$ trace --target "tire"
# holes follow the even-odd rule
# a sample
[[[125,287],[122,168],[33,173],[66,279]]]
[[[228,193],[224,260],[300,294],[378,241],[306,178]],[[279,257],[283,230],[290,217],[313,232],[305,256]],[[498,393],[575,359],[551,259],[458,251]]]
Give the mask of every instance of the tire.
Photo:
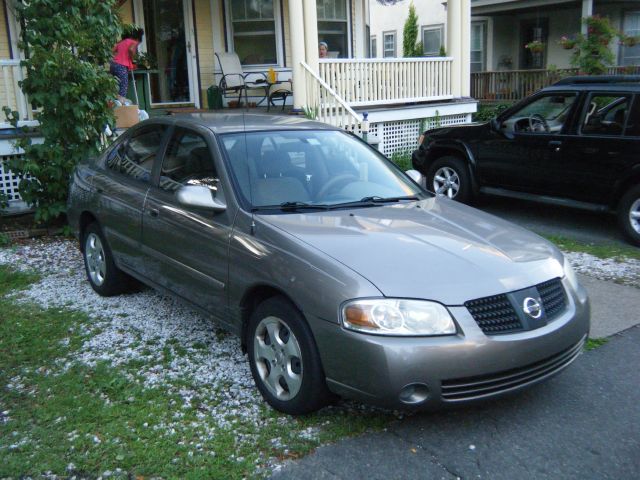
[[[329,403],[333,398],[326,385],[324,372],[311,330],[300,312],[285,297],[277,296],[263,301],[252,313],[247,330],[247,348],[251,371],[256,385],[266,402],[276,410],[291,415],[307,414],[318,410]]]
[[[94,222],[87,226],[82,235],[84,264],[88,280],[91,286],[99,295],[107,297],[117,295],[128,291],[131,287],[131,281],[130,277],[116,267],[110,248],[98,224]]]
[[[618,208],[617,214],[620,227],[628,240],[635,245],[640,246],[640,185],[636,185],[628,190],[621,199]]]
[[[468,170],[465,164],[460,158],[452,156],[445,156],[436,160],[429,168],[427,174],[427,189],[441,195],[445,195],[452,199],[465,203],[470,202],[472,195],[470,181]]]

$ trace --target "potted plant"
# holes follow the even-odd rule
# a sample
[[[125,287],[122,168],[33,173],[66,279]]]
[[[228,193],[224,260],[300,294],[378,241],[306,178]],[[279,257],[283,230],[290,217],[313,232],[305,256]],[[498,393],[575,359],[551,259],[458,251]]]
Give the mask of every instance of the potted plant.
[[[544,52],[545,47],[545,43],[538,40],[535,40],[530,42],[525,45],[525,48],[529,50],[533,53],[540,53]]]
[[[576,39],[569,37],[563,35],[558,42],[558,43],[563,49],[570,50],[574,48],[577,44],[577,43]]]
[[[625,35],[620,38],[620,44],[626,47],[633,47],[639,44],[640,42],[640,36],[629,36]]]

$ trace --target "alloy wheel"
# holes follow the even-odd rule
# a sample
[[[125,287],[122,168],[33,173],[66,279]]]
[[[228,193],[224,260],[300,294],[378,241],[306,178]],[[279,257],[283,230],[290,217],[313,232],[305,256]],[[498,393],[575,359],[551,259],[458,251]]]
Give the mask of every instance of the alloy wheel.
[[[255,331],[254,340],[254,359],[258,374],[265,387],[279,400],[290,400],[298,394],[302,385],[303,371],[302,356],[299,342],[290,328],[283,320],[274,316],[269,316],[260,321]]]
[[[640,234],[640,197],[634,201],[629,209],[629,222],[631,226],[636,233]]]
[[[445,195],[451,199],[455,198],[459,191],[461,182],[457,172],[449,166],[443,166],[436,171],[433,178],[433,188],[436,194],[441,195]]]
[[[105,254],[103,246],[99,236],[94,233],[89,233],[86,239],[85,246],[85,255],[88,273],[91,280],[95,285],[100,286],[104,283],[106,275],[106,265]]]

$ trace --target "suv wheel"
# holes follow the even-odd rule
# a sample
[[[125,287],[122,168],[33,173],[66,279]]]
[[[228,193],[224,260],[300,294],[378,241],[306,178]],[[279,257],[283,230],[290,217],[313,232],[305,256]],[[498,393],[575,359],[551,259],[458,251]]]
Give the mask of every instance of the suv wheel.
[[[626,237],[633,243],[640,246],[640,185],[630,188],[621,199],[618,210],[618,219],[621,228]]]
[[[427,175],[427,188],[439,195],[443,195],[461,202],[468,202],[471,198],[470,181],[468,171],[463,161],[457,157],[451,156],[444,156],[435,161],[428,170]]]
[[[319,355],[310,329],[302,315],[292,304],[283,297],[278,296],[267,299],[256,308],[250,318],[247,334],[247,347],[250,366],[253,378],[264,399],[275,409],[281,412],[292,415],[306,414],[320,409],[330,401],[331,395],[326,385],[324,373]]]

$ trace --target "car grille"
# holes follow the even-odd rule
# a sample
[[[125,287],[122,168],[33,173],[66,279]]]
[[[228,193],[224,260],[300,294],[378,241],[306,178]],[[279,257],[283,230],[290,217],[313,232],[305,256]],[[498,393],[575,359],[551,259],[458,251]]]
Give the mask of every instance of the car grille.
[[[566,295],[561,280],[558,278],[536,285],[541,298],[546,314],[547,320],[551,320],[558,316],[566,308]]]
[[[492,335],[522,331],[524,328],[507,294],[501,294],[468,301],[464,304],[478,325],[485,334]],[[552,320],[564,311],[566,304],[566,295],[560,279],[556,278],[535,286],[541,298],[546,315],[547,321]]]
[[[486,375],[456,379],[444,380],[441,385],[443,400],[452,402],[473,399],[477,399],[506,392],[538,381],[558,372],[571,363],[581,352],[586,336],[576,344],[564,350],[557,354],[527,366]]]
[[[521,322],[517,316],[513,307],[509,300],[505,294],[502,294],[474,300],[466,302],[465,305],[483,332],[489,335],[516,331],[523,329]]]

